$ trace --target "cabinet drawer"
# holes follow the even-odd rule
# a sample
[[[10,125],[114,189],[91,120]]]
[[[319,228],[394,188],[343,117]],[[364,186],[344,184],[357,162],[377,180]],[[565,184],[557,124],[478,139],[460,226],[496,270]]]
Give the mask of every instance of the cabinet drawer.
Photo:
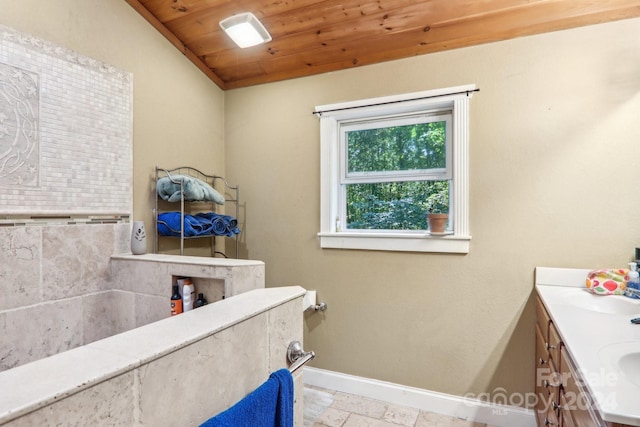
[[[540,329],[539,325],[536,325],[536,369],[541,368],[549,368],[550,364],[550,360],[548,351],[546,347],[546,342]]]
[[[545,426],[554,427],[558,427],[560,426],[559,419],[554,410],[550,408],[546,415],[542,421],[542,425]]]
[[[540,328],[541,333],[547,350],[556,367],[560,369],[560,362],[562,342],[559,334],[547,311],[539,297],[538,296],[536,306],[537,324]]]
[[[538,421],[538,425],[544,425],[544,420],[546,419],[548,410],[551,406],[553,397],[544,385],[544,380],[548,377],[550,367],[548,353],[545,347],[545,343],[540,330],[539,325],[536,325],[536,358],[535,381],[535,388],[536,400],[535,413]]]
[[[563,410],[571,411],[573,427],[597,427],[604,426],[605,424],[594,409],[592,397],[582,383],[582,379],[577,374],[576,370],[565,349],[562,349],[561,363],[560,368],[563,373],[562,378],[562,382],[564,405],[561,404]]]
[[[559,409],[560,423],[562,427],[576,427],[571,412],[571,407],[568,402],[564,391],[561,391],[560,396],[560,404]]]
[[[560,368],[561,357],[562,341],[558,332],[553,322],[550,322],[549,327],[549,331],[547,343],[547,348],[549,352],[550,358],[554,361],[557,368]]]
[[[537,323],[540,327],[542,334],[544,342],[548,342],[549,336],[549,324],[552,322],[539,296],[536,300],[536,313]]]
[[[542,333],[538,325],[536,325],[536,359],[535,382],[536,404],[535,410],[539,425],[550,425],[549,422],[556,422],[558,413],[556,410],[559,400],[559,395],[561,383],[556,367],[549,356],[546,343],[543,339]],[[550,413],[553,413],[554,419],[550,419]]]

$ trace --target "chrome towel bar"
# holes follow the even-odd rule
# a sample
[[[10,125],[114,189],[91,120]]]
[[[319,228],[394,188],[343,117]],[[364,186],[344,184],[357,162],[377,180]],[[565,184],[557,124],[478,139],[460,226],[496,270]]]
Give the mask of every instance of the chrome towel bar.
[[[291,364],[288,369],[292,374],[297,370],[315,357],[315,353],[313,351],[305,352],[302,348],[302,344],[298,341],[292,341],[289,345],[287,351],[287,359]]]

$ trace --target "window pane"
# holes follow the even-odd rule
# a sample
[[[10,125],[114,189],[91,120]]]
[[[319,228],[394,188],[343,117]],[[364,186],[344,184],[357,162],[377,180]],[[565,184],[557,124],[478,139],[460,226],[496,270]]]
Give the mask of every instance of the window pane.
[[[437,181],[394,182],[367,184],[350,184],[346,186],[347,208],[347,229],[405,230],[426,230],[427,226],[425,215],[429,210],[434,208],[434,201],[442,202],[436,207],[443,213],[448,213],[449,188],[450,180]]]
[[[363,172],[413,170],[441,168],[446,168],[446,149],[445,120],[427,123],[350,131],[345,132],[348,156],[348,172]]]

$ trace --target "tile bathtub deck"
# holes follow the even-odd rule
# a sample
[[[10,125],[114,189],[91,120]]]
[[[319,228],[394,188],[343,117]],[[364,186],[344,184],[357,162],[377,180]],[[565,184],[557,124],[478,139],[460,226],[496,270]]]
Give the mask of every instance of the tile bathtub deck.
[[[306,386],[304,392],[304,427],[400,427],[493,427],[488,425],[460,419],[430,412],[421,411],[417,409],[405,407],[363,397],[330,390]]]

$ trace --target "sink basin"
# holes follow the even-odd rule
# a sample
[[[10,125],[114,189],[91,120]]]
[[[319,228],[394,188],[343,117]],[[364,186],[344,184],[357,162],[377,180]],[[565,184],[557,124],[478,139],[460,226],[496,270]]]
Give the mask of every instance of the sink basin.
[[[619,376],[636,386],[640,388],[640,341],[632,341],[630,342],[622,342],[613,344],[606,346],[599,351],[599,357],[603,364],[612,368],[621,374]],[[617,380],[617,378],[611,378],[611,380]]]
[[[588,310],[604,313],[631,315],[636,315],[640,316],[640,300],[633,299],[623,296],[613,295],[605,296],[597,295],[585,290],[573,290],[571,293],[567,292],[565,304]]]
[[[635,353],[630,353],[626,354],[620,358],[618,362],[621,373],[631,382],[636,385],[640,387],[640,351]]]

